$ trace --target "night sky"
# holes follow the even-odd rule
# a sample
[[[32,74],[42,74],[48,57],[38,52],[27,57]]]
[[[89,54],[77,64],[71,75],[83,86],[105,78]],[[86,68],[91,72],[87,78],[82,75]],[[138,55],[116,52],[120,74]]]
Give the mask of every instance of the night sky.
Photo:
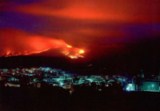
[[[38,63],[51,64],[49,61],[55,58],[58,63],[64,66],[70,64],[77,65],[78,69],[81,70],[89,67],[90,69],[99,70],[99,68],[107,68],[103,70],[119,72],[136,71],[143,69],[149,72],[156,72],[160,71],[160,56],[159,52],[160,48],[160,1],[158,0],[0,0],[0,46],[1,66],[8,64],[4,61],[10,58],[6,56],[20,56],[27,55],[27,57],[32,57],[36,52],[36,56],[44,57],[46,60],[40,62],[37,58]],[[76,60],[71,60],[65,57],[64,57],[65,61],[61,60],[65,54],[66,56],[72,58],[76,58]],[[23,57],[14,57],[17,59],[22,59],[25,61]],[[71,44],[72,49],[68,49]],[[59,61],[56,59],[61,58]]]

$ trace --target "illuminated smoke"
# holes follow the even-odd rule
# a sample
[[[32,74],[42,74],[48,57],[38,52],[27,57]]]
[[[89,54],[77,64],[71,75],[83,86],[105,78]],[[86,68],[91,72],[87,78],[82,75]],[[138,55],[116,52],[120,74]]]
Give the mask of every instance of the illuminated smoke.
[[[52,50],[50,49],[54,50],[54,49],[59,51],[59,53],[63,54],[68,57],[72,59],[74,59],[83,58],[84,50],[79,48],[74,47],[68,44],[64,41],[59,39],[55,39],[43,36],[28,35],[23,33],[15,32],[11,31],[11,34],[10,31],[7,33],[1,33],[0,40],[0,41],[4,41],[0,44],[0,56],[4,56],[7,57],[12,56],[29,55],[39,53],[41,53],[45,51]]]

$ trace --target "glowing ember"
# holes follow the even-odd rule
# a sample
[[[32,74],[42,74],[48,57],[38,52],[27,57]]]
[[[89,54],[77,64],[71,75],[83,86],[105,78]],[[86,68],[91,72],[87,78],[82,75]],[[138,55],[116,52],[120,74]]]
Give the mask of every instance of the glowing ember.
[[[82,48],[80,51],[79,49],[79,54],[84,54],[85,52]]]
[[[83,57],[85,56],[83,54],[86,52],[84,50],[79,48],[75,48],[70,45],[66,45],[68,46],[65,48],[64,47],[63,54],[65,55],[72,59],[84,58]]]

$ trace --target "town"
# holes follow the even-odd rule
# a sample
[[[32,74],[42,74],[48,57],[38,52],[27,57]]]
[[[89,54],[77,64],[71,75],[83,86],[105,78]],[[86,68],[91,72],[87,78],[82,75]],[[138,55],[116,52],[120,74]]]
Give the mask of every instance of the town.
[[[91,88],[97,91],[103,91],[105,90],[110,91],[108,90],[115,91],[123,91],[127,92],[134,91],[141,91],[156,92],[160,92],[160,75],[153,75],[149,77],[144,77],[144,74],[139,74],[135,76],[130,76],[121,74],[109,75],[99,75],[93,74],[83,75],[75,74],[58,69],[49,67],[32,67],[30,68],[12,68],[8,69],[6,68],[0,69],[0,87],[4,87],[5,88],[9,87],[22,88],[47,88],[58,87],[68,91],[72,93],[77,87],[82,89],[82,90],[86,88]]]

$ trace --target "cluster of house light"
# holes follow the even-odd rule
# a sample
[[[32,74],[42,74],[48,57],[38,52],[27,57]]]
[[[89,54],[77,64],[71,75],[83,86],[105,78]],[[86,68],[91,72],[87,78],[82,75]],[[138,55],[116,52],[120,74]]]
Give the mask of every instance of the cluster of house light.
[[[61,87],[65,89],[69,89],[74,85],[82,85],[84,84],[89,86],[93,83],[94,83],[98,86],[103,84],[106,87],[112,86],[112,84],[116,82],[116,83],[121,85],[124,91],[136,91],[138,86],[137,85],[132,79],[128,79],[127,77],[118,75],[109,76],[107,75],[103,76],[97,75],[89,75],[85,76],[68,73],[62,70],[48,67],[39,67],[37,68],[23,68],[5,69],[0,69],[0,81],[4,81],[5,79],[5,86],[14,87],[21,87],[20,80],[21,82],[25,82],[26,81],[21,81],[21,79],[26,78],[28,79],[27,83],[26,83],[28,86],[41,87],[41,83],[45,83],[49,85],[55,87],[53,86]],[[158,92],[160,91],[159,83],[151,82],[145,82],[141,88],[144,91],[149,91]]]

